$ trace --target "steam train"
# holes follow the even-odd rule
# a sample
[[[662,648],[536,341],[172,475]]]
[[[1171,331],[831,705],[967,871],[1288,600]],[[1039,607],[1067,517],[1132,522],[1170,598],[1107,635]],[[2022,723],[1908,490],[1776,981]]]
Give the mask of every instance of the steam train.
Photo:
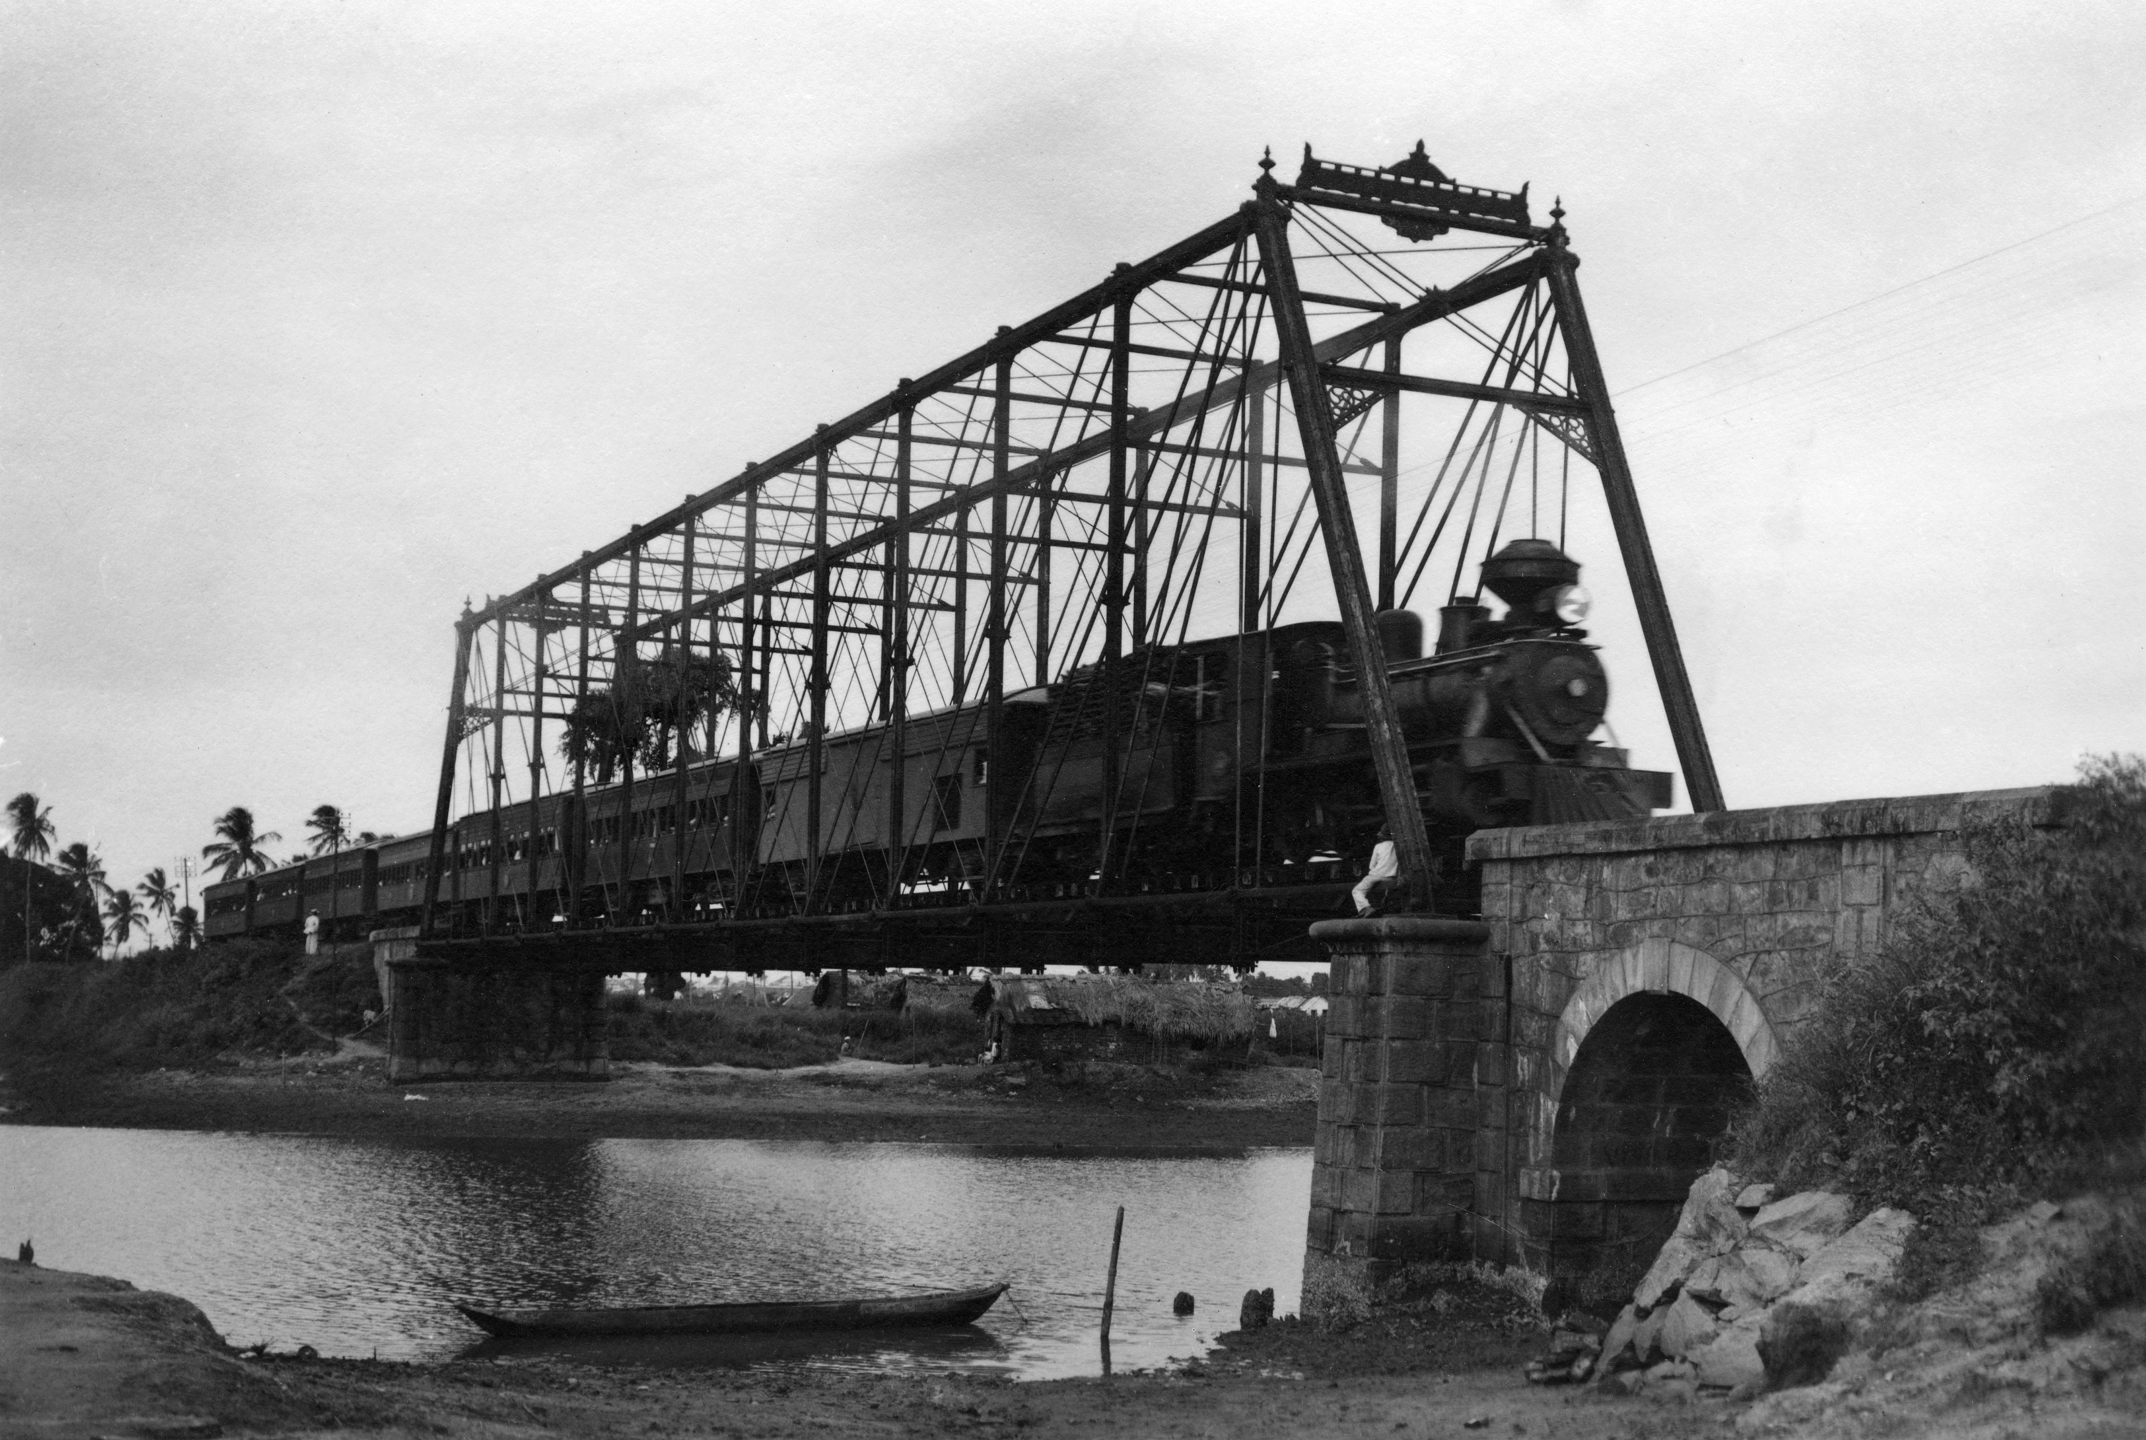
[[[978,702],[825,736],[820,745],[819,845],[810,836],[811,744],[783,736],[745,759],[712,757],[460,817],[445,840],[434,931],[447,936],[721,920],[746,921],[1183,892],[1270,893],[1292,885],[1347,883],[1382,822],[1359,692],[1339,622],[1307,622],[1131,653],[1108,675],[1096,664],[1003,699],[995,718]],[[1439,869],[1432,883],[1444,911],[1473,909],[1461,861],[1465,836],[1481,827],[1643,816],[1670,803],[1671,775],[1630,769],[1623,751],[1593,741],[1608,704],[1608,678],[1579,624],[1587,612],[1577,563],[1545,540],[1515,540],[1482,563],[1482,586],[1507,605],[1499,619],[1474,596],[1443,607],[1431,654],[1413,612],[1383,611],[1375,623]],[[313,911],[332,936],[416,921],[424,901],[433,837],[421,831],[207,888],[203,928],[209,937],[296,931]]]

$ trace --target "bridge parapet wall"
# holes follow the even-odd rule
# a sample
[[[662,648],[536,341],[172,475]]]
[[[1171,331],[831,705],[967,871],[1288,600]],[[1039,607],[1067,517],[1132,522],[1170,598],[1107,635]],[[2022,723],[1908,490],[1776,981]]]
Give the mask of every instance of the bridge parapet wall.
[[[1958,884],[1966,869],[1961,831],[1978,820],[2049,821],[2051,791],[2035,789],[1881,799],[1483,832],[1468,847],[1482,871],[1482,916],[1509,975],[1507,1129],[1515,1144],[1494,1231],[1507,1239],[1503,1256],[1554,1275],[1617,1268],[1632,1256],[1651,1253],[1674,1220],[1674,1201],[1705,1163],[1705,1135],[1719,1133],[1721,1094],[1733,1068],[1763,1077],[1833,967],[1854,963],[1885,944],[1916,895]]]

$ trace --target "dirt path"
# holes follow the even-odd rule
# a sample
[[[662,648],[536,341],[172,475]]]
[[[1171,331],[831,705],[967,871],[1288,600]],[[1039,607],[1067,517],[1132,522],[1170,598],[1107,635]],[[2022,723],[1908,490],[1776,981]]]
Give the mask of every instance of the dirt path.
[[[1254,1146],[1309,1146],[1314,1128],[1316,1071],[1265,1067],[1193,1081],[1125,1066],[1100,1083],[1067,1084],[1014,1067],[927,1067],[854,1060],[782,1071],[620,1064],[611,1082],[493,1081],[389,1086],[377,1059],[354,1049],[332,1058],[304,1057],[198,1072],[108,1073],[28,1096],[0,1097],[5,1122],[405,1137],[720,1138],[912,1141],[1102,1152],[1232,1151]]]

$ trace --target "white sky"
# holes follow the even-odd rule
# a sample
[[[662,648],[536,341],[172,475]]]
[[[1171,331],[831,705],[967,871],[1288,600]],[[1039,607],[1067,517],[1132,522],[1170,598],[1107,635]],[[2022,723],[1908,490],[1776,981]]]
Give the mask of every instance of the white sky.
[[[61,841],[90,840],[120,882],[199,850],[223,808],[245,803],[294,850],[314,804],[341,804],[364,829],[406,831],[427,824],[459,603],[514,588],[873,397],[1225,213],[1246,197],[1262,145],[1378,165],[1421,138],[1456,179],[1564,198],[1590,309],[1729,801],[1739,806],[2061,780],[2082,753],[2146,748],[2139,611],[2146,323],[2145,89],[2146,9],[2133,5],[1804,4],[676,5],[0,4],[0,796],[30,788],[53,806]],[[1640,764],[1675,767],[1637,642],[1611,606],[1598,635],[1620,696],[1611,717]],[[1613,555],[1574,540],[1599,594],[1614,587]]]

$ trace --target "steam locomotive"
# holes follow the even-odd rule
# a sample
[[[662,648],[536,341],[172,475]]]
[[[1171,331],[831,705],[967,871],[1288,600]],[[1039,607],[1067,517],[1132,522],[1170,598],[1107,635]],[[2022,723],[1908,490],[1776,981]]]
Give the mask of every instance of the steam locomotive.
[[[1179,892],[1269,893],[1294,885],[1347,883],[1382,821],[1357,684],[1339,622],[1307,622],[1131,653],[1112,675],[1093,665],[1003,699],[995,723],[976,702],[823,738],[818,846],[809,832],[811,745],[789,738],[739,759],[702,757],[670,770],[461,816],[446,839],[434,924],[445,935],[818,915],[884,916],[897,911]],[[1631,769],[1624,751],[1594,742],[1608,704],[1608,679],[1580,624],[1588,609],[1578,564],[1545,540],[1514,540],[1482,564],[1482,586],[1507,606],[1499,619],[1475,596],[1443,606],[1431,654],[1413,612],[1381,612],[1376,628],[1439,869],[1432,882],[1442,910],[1473,909],[1461,861],[1465,836],[1482,827],[1643,816],[1670,803],[1671,775]],[[207,888],[204,923],[209,938],[296,930],[312,910],[332,936],[416,921],[424,901],[432,836],[423,831]]]

